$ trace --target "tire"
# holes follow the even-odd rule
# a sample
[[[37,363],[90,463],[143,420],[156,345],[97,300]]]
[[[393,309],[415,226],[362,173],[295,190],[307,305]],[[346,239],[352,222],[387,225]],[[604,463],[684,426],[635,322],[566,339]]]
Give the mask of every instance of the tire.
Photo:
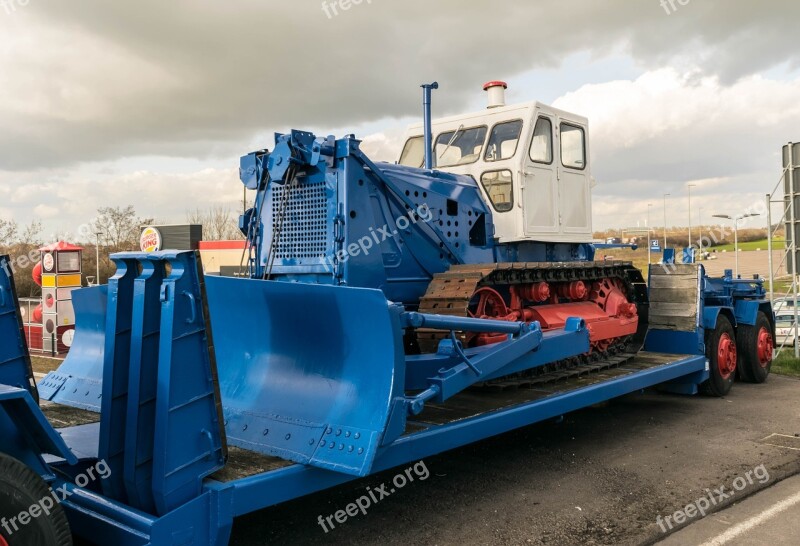
[[[774,343],[772,326],[764,312],[758,312],[755,326],[745,325],[740,325],[737,334],[738,365],[742,381],[754,383],[761,383],[765,382],[770,373]]]
[[[5,518],[0,521],[0,546],[72,546],[72,537],[63,507],[55,502],[49,510],[49,515],[41,511],[38,517],[31,518],[27,524],[21,525],[18,520],[12,520],[17,527],[16,531],[11,520],[22,513],[28,514],[31,507],[49,496],[52,500],[52,490],[40,476],[18,460],[0,453],[0,517]]]
[[[736,373],[737,363],[737,349],[735,332],[728,318],[720,313],[717,319],[715,330],[706,334],[706,354],[710,364],[710,378],[701,385],[701,391],[705,394],[717,397],[723,397],[729,393],[733,385]]]

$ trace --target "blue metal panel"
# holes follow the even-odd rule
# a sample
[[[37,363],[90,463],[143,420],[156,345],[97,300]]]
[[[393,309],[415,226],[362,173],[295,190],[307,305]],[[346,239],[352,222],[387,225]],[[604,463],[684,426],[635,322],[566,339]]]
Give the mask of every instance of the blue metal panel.
[[[233,522],[231,503],[232,489],[225,487],[212,487],[198,497],[162,517],[156,517],[80,488],[69,482],[57,479],[52,486],[57,489],[64,488],[70,495],[63,501],[73,534],[97,544],[120,546],[175,546],[196,545],[223,546],[228,544]]]
[[[0,256],[0,340],[0,385],[5,385],[25,389],[37,400],[39,396],[33,376],[30,357],[25,339],[21,317],[18,305],[11,263],[8,256]]]
[[[157,375],[156,405],[153,450],[152,487],[156,508],[159,514],[165,514],[199,496],[204,478],[224,466],[227,450],[217,378],[217,368],[213,346],[213,339],[199,254],[194,252],[164,252],[144,255],[140,259],[167,261],[172,270],[161,286],[161,317]]]
[[[715,328],[718,316],[722,310],[722,307],[709,305],[702,308],[702,325],[704,329],[708,330],[712,330]]]
[[[161,285],[164,275],[164,263],[159,261],[141,260],[142,271],[134,281],[133,309],[131,335],[132,342],[130,354],[125,439],[125,450],[127,454],[124,463],[124,480],[127,497],[131,505],[152,513],[156,509],[152,491],[154,431],[156,416],[156,399],[159,361],[159,348],[161,317],[161,307],[159,300]]]
[[[207,281],[217,353],[228,440],[233,445],[307,464],[311,464],[356,475],[364,475],[369,472],[395,399],[403,396],[402,383],[405,376],[402,337],[398,316],[380,291],[243,279],[208,277]],[[241,310],[251,310],[244,317]]]
[[[125,448],[125,438],[127,427],[128,384],[130,371],[131,331],[133,308],[133,282],[138,273],[137,260],[113,254],[112,259],[118,268],[115,275],[108,280],[108,303],[105,332],[101,408],[99,455],[109,466],[111,470],[110,478],[102,482],[105,495],[122,502],[128,501],[124,482]]]
[[[738,299],[735,301],[734,312],[736,322],[735,326],[742,324],[754,326],[756,323],[758,313],[763,302],[756,300],[746,300]]]
[[[703,332],[696,331],[690,332],[652,329],[648,331],[646,342],[646,348],[648,351],[679,355],[694,354],[704,354]]]
[[[99,286],[79,289],[72,292],[72,299],[76,317],[75,338],[66,359],[56,371],[50,373],[39,382],[39,391],[43,399],[57,403],[95,412],[100,412],[105,340],[106,314],[108,286]]]
[[[77,459],[67,446],[61,437],[48,422],[28,390],[0,385],[0,439],[0,451],[14,457],[23,462],[41,475],[47,476],[51,475],[42,458],[42,454],[47,453],[58,456],[72,464],[77,463]]]
[[[164,514],[200,495],[202,478],[224,466],[225,444],[213,354],[210,349],[213,345],[201,272],[194,252],[162,252],[149,254],[124,253],[111,256],[119,268],[110,281],[106,338],[100,435],[98,455],[110,465],[111,477],[102,484],[107,496],[145,511]],[[165,280],[164,273],[168,266],[170,273]]]

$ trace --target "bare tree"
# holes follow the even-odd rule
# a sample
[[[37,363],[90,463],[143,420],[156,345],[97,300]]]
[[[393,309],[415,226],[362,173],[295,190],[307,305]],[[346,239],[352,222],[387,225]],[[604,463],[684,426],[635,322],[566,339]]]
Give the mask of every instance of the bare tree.
[[[6,248],[12,245],[16,242],[18,233],[18,225],[16,221],[12,220],[6,220],[0,219],[0,247]]]
[[[103,207],[98,210],[98,217],[93,220],[92,225],[93,232],[101,232],[101,239],[111,251],[118,251],[125,248],[131,249],[138,248],[138,242],[142,226],[152,223],[152,219],[147,219],[138,217],[133,206],[129,205],[125,207]]]
[[[213,206],[207,209],[197,209],[187,212],[186,217],[188,223],[193,224],[199,224],[203,226],[203,238],[210,241],[217,240],[222,240],[241,239],[242,235],[238,228],[238,221],[233,215],[230,209],[220,206]]]
[[[32,246],[41,246],[43,242],[41,235],[43,227],[41,221],[36,220],[32,220],[31,223],[25,226],[17,239],[20,244]]]
[[[40,221],[34,220],[29,224],[22,227],[22,231],[20,231],[20,226],[16,221],[0,219],[0,247],[7,250],[20,245],[28,247],[38,246],[42,244],[41,234],[42,230],[42,225]]]

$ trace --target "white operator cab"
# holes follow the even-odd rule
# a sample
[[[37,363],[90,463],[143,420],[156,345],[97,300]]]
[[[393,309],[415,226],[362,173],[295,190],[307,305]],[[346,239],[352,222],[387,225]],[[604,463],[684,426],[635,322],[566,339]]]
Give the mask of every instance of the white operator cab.
[[[485,111],[432,120],[434,169],[470,176],[478,182],[487,203],[492,205],[496,238],[500,243],[527,241],[577,243],[592,241],[591,204],[591,188],[593,184],[589,165],[588,122],[586,118],[536,102],[505,106],[504,101],[505,82],[489,82],[484,88],[489,94],[489,108]],[[424,160],[423,125],[415,124],[407,129],[405,143],[398,162],[404,166],[423,167]]]

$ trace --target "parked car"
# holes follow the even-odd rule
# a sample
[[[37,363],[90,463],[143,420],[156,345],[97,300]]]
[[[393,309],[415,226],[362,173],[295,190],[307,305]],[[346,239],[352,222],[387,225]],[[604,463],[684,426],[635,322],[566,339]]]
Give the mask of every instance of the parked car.
[[[794,315],[793,308],[789,307],[788,311],[785,307],[783,312],[776,312],[776,338],[775,343],[776,348],[780,348],[781,346],[788,347],[794,346],[797,336],[795,335],[794,320]]]
[[[782,309],[783,310],[789,309],[792,312],[794,308],[794,298],[783,297],[781,298],[776,298],[773,303],[773,310],[776,315],[780,313]],[[793,312],[791,313],[793,316]]]

